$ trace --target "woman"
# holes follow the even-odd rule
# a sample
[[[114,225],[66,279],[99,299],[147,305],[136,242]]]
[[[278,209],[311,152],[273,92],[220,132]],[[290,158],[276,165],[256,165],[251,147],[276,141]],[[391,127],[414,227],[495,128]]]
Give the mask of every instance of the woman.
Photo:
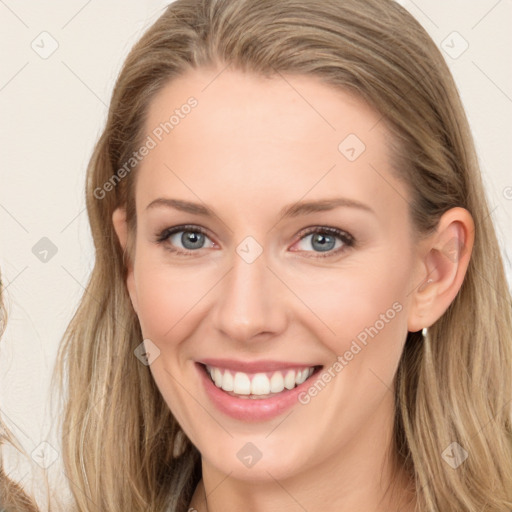
[[[420,25],[400,5],[384,0],[265,1],[179,0],[171,4],[130,53],[114,88],[107,124],[90,161],[87,184],[87,204],[97,259],[86,293],[67,332],[60,359],[70,384],[64,424],[64,458],[78,510],[256,510],[301,510],[504,511],[512,508],[511,421],[511,317],[509,292],[468,125],[454,82],[438,49]]]

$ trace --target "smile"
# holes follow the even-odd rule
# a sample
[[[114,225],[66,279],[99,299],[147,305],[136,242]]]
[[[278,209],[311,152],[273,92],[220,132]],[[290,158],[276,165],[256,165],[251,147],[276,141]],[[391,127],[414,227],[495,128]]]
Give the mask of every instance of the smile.
[[[323,364],[311,364],[296,362],[271,360],[247,361],[231,359],[208,358],[194,362],[208,400],[218,411],[239,421],[258,422],[270,420],[284,413],[289,409],[296,406],[303,407],[298,399],[299,394],[307,388],[323,368]]]
[[[315,371],[316,367],[314,366],[307,368],[294,368],[269,372],[247,373],[239,371],[234,371],[206,365],[205,368],[213,383],[219,388],[231,395],[239,398],[262,399],[269,398],[284,391],[285,389],[290,390],[306,381]]]

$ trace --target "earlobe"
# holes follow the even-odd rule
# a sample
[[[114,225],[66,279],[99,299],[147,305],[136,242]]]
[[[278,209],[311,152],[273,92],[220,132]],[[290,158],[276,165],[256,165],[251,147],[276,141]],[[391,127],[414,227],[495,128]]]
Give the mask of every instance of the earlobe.
[[[422,252],[420,265],[422,277],[420,283],[413,292],[413,300],[408,319],[408,330],[412,332],[418,331],[433,324],[439,318],[443,315],[455,298],[461,287],[469,264],[474,241],[474,223],[470,213],[463,208],[455,207],[444,213],[439,222],[435,233],[422,243],[425,247]]]

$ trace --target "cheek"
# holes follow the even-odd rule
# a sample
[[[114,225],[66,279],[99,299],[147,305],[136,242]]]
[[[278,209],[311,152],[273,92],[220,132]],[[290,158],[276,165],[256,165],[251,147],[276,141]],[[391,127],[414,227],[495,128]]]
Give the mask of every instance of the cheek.
[[[167,264],[160,258],[156,258],[154,254],[141,250],[138,254],[134,271],[135,291],[138,308],[138,317],[144,337],[150,338],[157,343],[169,342],[173,339],[179,340],[184,338],[193,325],[197,325],[198,316],[204,314],[204,308],[207,302],[206,297],[218,279],[218,274],[210,268],[198,266],[194,268]]]
[[[367,254],[364,259],[338,269],[328,268],[310,268],[306,271],[304,265],[293,269],[282,267],[279,272],[294,291],[283,303],[276,303],[275,307],[280,308],[282,315],[288,314],[292,325],[300,324],[334,355],[343,355],[348,351],[357,352],[357,346],[364,348],[365,357],[356,359],[361,360],[372,357],[386,360],[399,357],[402,342],[407,331],[406,324],[407,297],[411,262],[402,255],[383,251],[379,254]],[[160,350],[173,350],[178,342],[189,337],[208,316],[215,303],[214,297],[221,287],[218,279],[224,272],[216,263],[191,265],[167,264],[165,258],[141,247],[137,254],[134,277],[139,319],[144,337],[150,339],[159,345]]]
[[[386,259],[382,259],[380,266],[377,259],[373,259],[372,265],[362,265],[341,271],[335,276],[333,272],[317,273],[312,287],[311,278],[297,280],[293,291],[307,304],[309,311],[302,308],[301,318],[315,331],[318,338],[337,356],[349,352],[346,357],[352,360],[354,354],[365,355],[357,358],[360,363],[369,359],[391,363],[399,358],[407,330],[407,316],[409,284],[409,262],[402,260],[402,264],[391,267],[385,264]]]

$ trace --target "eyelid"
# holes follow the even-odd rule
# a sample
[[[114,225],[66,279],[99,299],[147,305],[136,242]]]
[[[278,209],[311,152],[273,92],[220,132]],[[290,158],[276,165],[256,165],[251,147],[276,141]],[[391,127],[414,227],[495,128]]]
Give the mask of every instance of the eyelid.
[[[206,229],[197,225],[188,224],[184,225],[179,225],[167,228],[164,229],[157,234],[157,242],[163,242],[173,234],[175,234],[184,231],[198,232],[206,236],[210,237]]]
[[[179,256],[189,256],[199,252],[199,250],[192,250],[177,248],[166,243],[171,236],[177,233],[184,232],[197,232],[202,234],[209,239],[216,246],[217,246],[216,242],[210,237],[206,229],[197,225],[187,224],[185,225],[179,225],[164,229],[156,234],[156,243],[159,244],[164,245],[167,250]]]
[[[338,228],[328,226],[316,225],[302,229],[298,235],[298,239],[292,246],[292,247],[301,241],[307,236],[318,233],[331,235],[341,240],[343,244],[342,246],[334,250],[326,251],[322,252],[316,251],[292,250],[292,252],[299,252],[308,254],[307,257],[318,258],[334,257],[342,253],[355,246],[356,242],[355,238],[348,232]]]
[[[316,256],[309,256],[307,257],[322,258],[337,255],[347,250],[355,245],[355,239],[351,234],[344,230],[330,226],[314,225],[302,229],[298,234],[298,240],[292,244],[292,247],[301,241],[307,236],[317,233],[324,233],[336,237],[342,241],[343,246],[333,250],[323,252],[315,251],[293,250],[290,252],[297,252],[314,254]],[[157,235],[156,242],[163,245],[173,234],[187,231],[200,233],[211,240],[214,245],[217,245],[215,241],[211,239],[206,229],[198,225],[188,224],[184,225],[179,225],[164,229]],[[176,254],[184,256],[191,255],[200,251],[200,249],[193,250],[177,248],[166,247],[167,249]]]
[[[327,233],[345,240],[348,242],[355,242],[354,237],[348,232],[339,228],[329,226],[317,225],[307,227],[300,231],[298,235],[300,239],[310,234],[319,233]]]

